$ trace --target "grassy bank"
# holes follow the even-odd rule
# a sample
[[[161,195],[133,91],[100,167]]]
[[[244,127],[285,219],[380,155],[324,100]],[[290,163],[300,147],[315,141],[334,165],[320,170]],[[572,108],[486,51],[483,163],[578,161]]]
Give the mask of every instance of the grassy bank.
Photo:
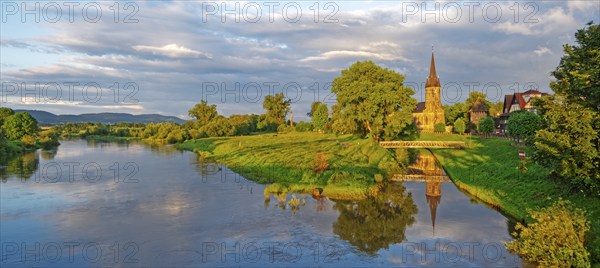
[[[548,177],[548,170],[532,162],[528,162],[526,174],[522,174],[518,168],[520,161],[518,151],[525,151],[529,157],[532,153],[529,148],[512,145],[512,141],[495,138],[481,139],[477,137],[471,137],[471,147],[464,150],[434,149],[432,151],[457,186],[465,191],[499,209],[511,216],[525,222],[529,222],[527,209],[536,209],[547,207],[560,198],[571,201],[575,206],[586,210],[588,219],[591,223],[591,229],[586,240],[586,246],[591,255],[591,260],[595,263],[600,262],[600,198],[586,197],[578,193],[569,193],[560,182],[551,181]],[[455,139],[466,138],[454,134]]]
[[[302,183],[315,186],[330,185],[359,187],[363,189],[374,183],[376,173],[385,176],[386,165],[396,162],[389,151],[380,147],[371,140],[359,138],[347,135],[337,137],[330,134],[292,132],[287,134],[265,134],[261,135],[221,138],[208,138],[185,142],[178,145],[178,148],[198,152],[200,156],[208,160],[223,163],[236,172],[251,180],[261,183]],[[315,159],[317,154],[324,156],[327,167],[323,172],[315,172]]]

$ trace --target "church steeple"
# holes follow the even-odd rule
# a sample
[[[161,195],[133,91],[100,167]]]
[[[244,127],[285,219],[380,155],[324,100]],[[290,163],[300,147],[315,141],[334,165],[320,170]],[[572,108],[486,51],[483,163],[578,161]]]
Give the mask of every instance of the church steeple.
[[[433,47],[432,46],[432,51],[430,69],[430,73],[428,78],[427,79],[426,83],[426,87],[440,87],[440,82],[436,72],[435,64]]]

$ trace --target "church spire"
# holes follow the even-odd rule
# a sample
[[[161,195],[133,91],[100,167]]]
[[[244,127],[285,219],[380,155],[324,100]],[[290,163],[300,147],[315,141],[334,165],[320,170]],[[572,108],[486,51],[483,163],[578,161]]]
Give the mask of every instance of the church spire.
[[[440,82],[437,76],[436,72],[433,47],[432,45],[432,51],[430,69],[430,73],[428,78],[427,79],[426,83],[426,87],[440,87]]]

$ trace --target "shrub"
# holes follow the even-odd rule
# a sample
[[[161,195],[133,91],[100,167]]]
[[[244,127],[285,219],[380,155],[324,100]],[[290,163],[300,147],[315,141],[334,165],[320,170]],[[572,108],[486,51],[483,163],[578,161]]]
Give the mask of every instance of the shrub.
[[[463,119],[462,118],[458,118],[454,123],[454,131],[461,135],[464,134],[464,133],[466,129],[466,125]]]
[[[434,131],[440,133],[446,132],[445,131],[445,124],[443,123],[438,123],[434,125]]]
[[[292,127],[286,124],[282,124],[277,127],[277,132],[280,133],[288,133],[294,130],[294,127]]]
[[[521,233],[513,232],[516,240],[506,243],[508,249],[519,254],[528,261],[535,262],[544,267],[590,267],[589,255],[584,246],[584,241],[585,233],[589,231],[590,227],[581,209],[574,209],[569,201],[564,201],[561,199],[548,208],[541,209],[540,211],[529,212],[535,221],[527,226],[518,223],[515,229]]]
[[[328,157],[325,153],[320,152],[315,155],[313,163],[314,171],[317,172],[321,172],[328,169],[329,168]]]
[[[314,130],[313,129],[313,127],[311,123],[302,121],[300,122],[298,122],[295,127],[296,129],[296,131],[302,132],[306,132]]]

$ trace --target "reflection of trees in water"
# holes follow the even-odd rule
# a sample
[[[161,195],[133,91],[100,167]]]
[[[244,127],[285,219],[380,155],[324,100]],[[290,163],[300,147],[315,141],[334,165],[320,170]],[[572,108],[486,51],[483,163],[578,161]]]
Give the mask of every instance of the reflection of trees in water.
[[[41,158],[45,160],[53,160],[56,155],[58,151],[58,148],[54,148],[56,149],[46,150],[41,150]]]
[[[14,158],[6,160],[0,163],[0,179],[4,182],[6,182],[9,176],[15,176],[18,178],[25,180],[29,179],[37,170],[39,166],[39,158],[36,152],[30,152]]]
[[[405,233],[406,227],[415,223],[414,215],[419,211],[412,198],[411,194],[406,192],[406,188],[400,184],[388,184],[382,186],[380,192],[375,196],[366,199],[355,201],[336,201],[334,208],[338,210],[340,214],[337,220],[333,225],[333,231],[343,239],[355,246],[360,250],[368,254],[374,254],[379,250],[383,248],[388,248],[389,245],[399,243],[405,240]]]

